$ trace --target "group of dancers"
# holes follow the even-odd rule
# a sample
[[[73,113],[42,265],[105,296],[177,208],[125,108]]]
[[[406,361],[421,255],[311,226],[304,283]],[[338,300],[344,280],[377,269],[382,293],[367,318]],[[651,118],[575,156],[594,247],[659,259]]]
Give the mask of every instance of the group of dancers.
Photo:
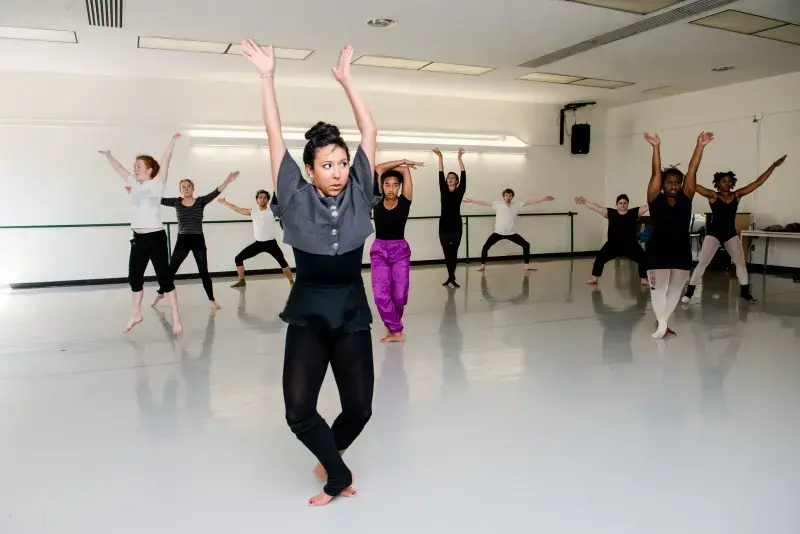
[[[275,60],[272,47],[262,48],[252,41],[242,41],[242,53],[260,74],[263,118],[268,139],[273,195],[263,190],[256,192],[256,208],[241,208],[219,197],[217,201],[242,215],[252,217],[255,241],[235,257],[239,279],[233,287],[245,286],[244,261],[263,251],[273,255],[292,286],[280,318],[287,323],[282,383],[287,424],[319,462],[313,472],[324,488],[308,501],[311,506],[327,505],[336,496],[354,497],[353,476],[342,458],[371,417],[374,379],[371,327],[372,317],[361,273],[364,244],[373,231],[373,214],[376,237],[370,252],[374,301],[388,333],[381,341],[403,341],[403,311],[408,299],[411,249],[403,236],[413,197],[412,171],[424,164],[406,159],[376,164],[377,129],[369,110],[351,82],[352,47],[345,47],[333,72],[352,106],[361,140],[353,158],[337,127],[320,121],[306,132],[302,169],[290,155],[284,142],[274,83]],[[786,157],[776,162],[756,183],[732,193],[735,177],[729,172],[715,180],[716,193],[696,185],[696,174],[706,145],[714,138],[710,133],[701,133],[686,175],[676,168],[661,169],[659,136],[644,135],[653,148],[652,172],[647,191],[648,205],[631,209],[626,195],[620,195],[615,209],[601,207],[580,197],[575,200],[609,219],[609,240],[596,259],[590,283],[596,283],[604,264],[615,256],[626,256],[639,263],[643,284],[649,284],[659,338],[669,333],[668,319],[681,297],[692,263],[689,233],[692,198],[697,190],[709,199],[717,221],[713,238],[704,243],[701,266],[713,243],[742,248],[729,222],[739,198],[760,186]],[[181,198],[163,198],[172,152],[181,135],[175,134],[160,164],[150,156],[137,156],[132,175],[107,151],[101,152],[126,182],[132,203],[129,277],[132,294],[132,311],[126,332],[142,321],[143,278],[148,262],[152,262],[160,287],[155,302],[166,296],[172,308],[173,334],[181,334],[182,328],[173,278],[182,261],[192,252],[212,308],[218,309],[208,273],[205,241],[202,232],[203,209],[239,176],[235,171],[211,193],[195,199],[192,180],[180,181]],[[442,153],[434,148],[439,160],[440,215],[439,234],[448,274],[445,286],[459,287],[454,274],[462,235],[461,204],[465,203],[494,208],[496,215],[495,230],[484,244],[479,270],[484,270],[489,248],[504,238],[522,246],[525,270],[530,270],[530,244],[516,232],[516,217],[525,206],[555,200],[549,195],[515,203],[512,189],[503,190],[502,200],[490,203],[465,198],[467,176],[460,149],[458,156],[460,173],[445,173]],[[342,411],[330,427],[318,412],[317,400],[329,364],[338,386]],[[179,224],[178,239],[170,262],[159,206],[175,207]],[[649,209],[653,231],[645,254],[636,241],[636,219]],[[294,278],[275,240],[275,216],[281,221],[285,243],[292,247],[296,265]],[[745,271],[736,263],[744,297],[751,300]]]

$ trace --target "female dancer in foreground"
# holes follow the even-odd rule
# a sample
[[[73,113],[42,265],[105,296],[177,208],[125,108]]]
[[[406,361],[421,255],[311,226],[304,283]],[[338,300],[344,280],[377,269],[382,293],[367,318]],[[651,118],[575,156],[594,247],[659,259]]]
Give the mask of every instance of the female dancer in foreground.
[[[437,155],[439,162],[439,182],[441,209],[439,224],[439,239],[443,251],[448,272],[448,279],[441,285],[446,286],[451,285],[456,288],[460,287],[455,278],[455,273],[458,257],[458,251],[462,236],[461,204],[463,200],[466,188],[466,173],[463,159],[464,149],[460,148],[458,152],[458,162],[460,170],[460,177],[454,172],[449,172],[445,178],[443,156],[440,149],[436,148],[432,151]]]
[[[175,134],[169,144],[160,164],[149,155],[139,155],[135,161],[133,174],[127,171],[111,154],[109,150],[100,152],[115,170],[131,188],[130,193],[132,205],[131,216],[131,226],[133,234],[129,259],[129,281],[132,292],[132,313],[124,330],[125,334],[142,321],[141,306],[143,295],[144,276],[148,263],[152,262],[160,287],[166,294],[172,308],[173,324],[173,333],[178,336],[183,330],[172,273],[169,267],[169,256],[166,232],[161,221],[160,203],[168,176],[170,162],[176,142],[182,135]],[[163,173],[159,172],[163,165]]]
[[[374,373],[370,327],[372,318],[361,274],[364,241],[373,232],[369,214],[382,199],[373,195],[373,179],[377,129],[366,105],[351,83],[350,64],[353,52],[350,46],[344,49],[333,75],[343,88],[352,106],[362,141],[350,166],[349,149],[335,126],[319,122],[307,132],[303,161],[312,183],[305,181],[299,167],[289,154],[283,140],[273,78],[275,63],[272,46],[263,51],[253,41],[244,41],[243,52],[261,75],[264,118],[268,139],[274,191],[273,206],[283,222],[285,242],[293,247],[298,275],[280,318],[289,324],[286,334],[283,385],[287,422],[298,438],[320,460],[315,473],[319,479],[328,479],[322,491],[308,501],[311,506],[327,505],[335,496],[354,496],[353,477],[341,456],[362,431],[372,414]],[[317,411],[316,403],[329,364],[339,389],[342,412],[330,428]]]
[[[202,224],[205,207],[215,198],[234,180],[238,177],[239,171],[229,173],[227,178],[215,189],[211,192],[198,198],[194,198],[194,185],[191,179],[181,180],[179,186],[182,197],[162,198],[161,205],[175,207],[178,224],[178,235],[170,263],[170,268],[172,276],[176,274],[182,263],[191,251],[195,259],[201,279],[212,309],[217,310],[222,308],[216,303],[213,293],[212,281],[208,271],[207,250],[203,232]],[[164,297],[164,290],[160,287],[151,307],[154,307]]]
[[[402,319],[404,308],[408,300],[411,249],[403,234],[410,211],[413,192],[413,186],[410,168],[416,164],[402,160],[377,165],[375,174],[374,193],[377,197],[383,190],[383,200],[374,207],[374,218],[376,237],[370,250],[372,287],[376,306],[387,330],[387,335],[380,342],[395,342],[405,340]]]
[[[275,219],[272,211],[269,206],[270,194],[264,190],[256,191],[257,209],[243,208],[226,201],[223,197],[217,201],[225,206],[242,215],[252,217],[255,241],[246,247],[234,258],[239,280],[230,287],[237,288],[246,286],[244,261],[264,252],[270,254],[279,264],[284,275],[288,280],[290,285],[294,283],[292,273],[276,240]]]
[[[583,196],[575,197],[575,203],[587,207],[609,221],[607,234],[608,239],[597,255],[593,265],[592,276],[586,283],[592,285],[597,284],[607,262],[617,257],[626,257],[637,263],[642,285],[648,285],[644,251],[638,243],[637,233],[638,218],[649,210],[649,205],[629,209],[629,198],[624,194],[617,196],[616,209],[602,207],[595,203],[588,201]]]
[[[648,271],[652,304],[657,320],[657,330],[651,337],[658,339],[675,333],[668,328],[668,320],[680,300],[682,292],[692,266],[691,244],[690,239],[691,207],[696,185],[696,173],[699,167],[705,146],[713,140],[713,133],[702,132],[699,137],[686,176],[676,168],[669,168],[662,171],[660,153],[660,139],[645,133],[645,139],[653,146],[652,172],[647,191],[647,198],[650,209],[653,232],[647,244]]]
[[[772,164],[757,180],[740,189],[733,191],[737,180],[733,171],[715,173],[713,180],[714,191],[697,184],[697,193],[708,199],[712,214],[699,256],[699,262],[694,271],[682,301],[686,304],[690,300],[705,271],[717,252],[721,244],[723,244],[735,266],[740,288],[740,297],[752,303],[757,302],[750,292],[749,279],[743,247],[735,226],[735,218],[740,199],[759,188],[785,160],[785,155]]]

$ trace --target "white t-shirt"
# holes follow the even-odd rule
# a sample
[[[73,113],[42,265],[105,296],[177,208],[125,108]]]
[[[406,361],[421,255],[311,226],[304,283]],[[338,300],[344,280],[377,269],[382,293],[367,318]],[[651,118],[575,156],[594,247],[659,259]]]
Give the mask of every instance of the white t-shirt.
[[[165,183],[155,178],[144,182],[139,182],[134,179],[130,185],[131,189],[131,227],[134,229],[150,229],[159,228],[163,227],[161,215],[161,201],[165,187]]]
[[[251,211],[254,233],[256,241],[262,242],[276,239],[276,234],[274,216],[274,214],[268,206],[263,212],[257,204]]]
[[[492,206],[496,213],[495,233],[506,236],[511,235],[516,233],[516,219],[522,208],[521,202],[512,202],[509,206],[503,201],[493,201]]]

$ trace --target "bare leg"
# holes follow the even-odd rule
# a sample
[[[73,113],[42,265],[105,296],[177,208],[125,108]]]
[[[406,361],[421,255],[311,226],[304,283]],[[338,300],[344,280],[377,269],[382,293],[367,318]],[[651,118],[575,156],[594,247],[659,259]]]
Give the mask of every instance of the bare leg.
[[[481,271],[485,271],[485,264],[482,264],[478,266],[476,270],[480,272]]]
[[[213,310],[220,310],[221,308],[221,307],[215,300],[211,300],[213,301],[210,301],[210,305]]]
[[[170,304],[172,310],[173,324],[173,332],[176,336],[181,334],[183,330],[183,327],[178,306],[177,293],[178,291],[174,290],[166,294],[166,296]]]
[[[124,333],[128,333],[135,326],[142,322],[141,308],[144,292],[143,290],[138,292],[132,292],[132,309],[130,318],[124,330]]]
[[[288,280],[291,286],[294,284],[293,276],[290,267],[286,267],[282,269],[282,271],[284,275]],[[243,274],[240,276],[243,277]]]
[[[595,285],[597,284],[599,279],[598,278],[597,276],[593,276],[585,283],[591,285]]]
[[[245,270],[244,265],[240,265],[242,266],[237,266],[238,281],[231,286],[235,288],[238,287],[242,287],[246,285],[245,276]]]
[[[524,270],[527,271],[538,271],[538,268],[534,267],[528,263],[525,263],[524,266]]]
[[[400,342],[405,340],[405,336],[403,332],[398,332],[396,333],[391,333],[385,337],[379,341],[386,343],[387,342]]]
[[[158,293],[157,293],[151,305],[151,307],[155,308],[158,302],[164,298],[164,294]]]

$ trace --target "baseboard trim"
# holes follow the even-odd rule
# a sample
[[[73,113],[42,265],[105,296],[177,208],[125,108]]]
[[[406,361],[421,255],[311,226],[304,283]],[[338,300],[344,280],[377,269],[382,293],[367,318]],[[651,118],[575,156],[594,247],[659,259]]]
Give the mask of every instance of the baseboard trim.
[[[71,280],[36,282],[13,283],[8,286],[13,290],[65,287],[72,287],[123,284],[128,284],[127,278],[116,277],[111,278]],[[598,251],[582,251],[570,253],[552,253],[531,255],[531,259],[549,259],[594,257]],[[248,270],[246,275],[251,276],[282,274],[281,268]],[[444,265],[444,260],[438,259],[434,260],[423,260],[411,261],[412,266]],[[522,260],[522,255],[512,255],[508,256],[497,256],[488,258],[489,262]],[[212,278],[229,278],[238,276],[236,271],[221,271],[210,273]],[[189,274],[179,274],[175,276],[175,280],[184,280],[199,279],[199,275],[195,273]],[[477,264],[479,260],[473,257],[468,262],[466,258],[459,258],[458,262]],[[157,282],[156,276],[146,276],[145,282]],[[367,263],[362,265],[362,269],[367,269],[371,266]]]

